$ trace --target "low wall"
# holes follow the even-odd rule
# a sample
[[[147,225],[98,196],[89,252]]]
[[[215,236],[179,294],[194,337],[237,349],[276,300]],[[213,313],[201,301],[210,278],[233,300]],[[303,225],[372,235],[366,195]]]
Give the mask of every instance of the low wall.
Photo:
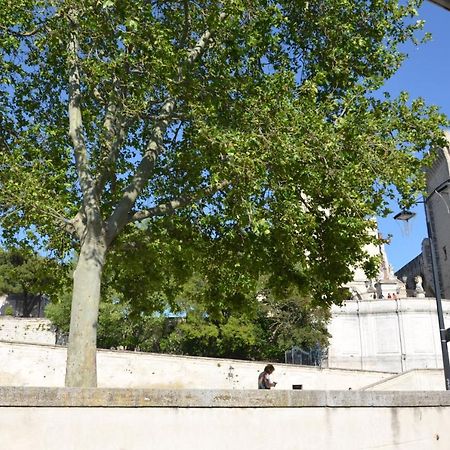
[[[56,340],[56,336],[54,328],[49,320],[44,318],[21,318],[9,316],[0,316],[0,341],[6,341],[23,342],[39,344],[55,344]]]
[[[274,448],[278,450],[319,449],[342,449],[351,450],[371,448],[421,450],[447,449],[450,441],[450,396],[449,392],[431,393],[325,391],[213,391],[191,390],[175,391],[107,389],[21,388],[0,388],[0,432],[2,447],[9,450],[33,449],[38,450],[99,450],[132,450],[143,449],[162,450],[185,449],[213,449],[217,450]]]
[[[221,359],[129,352],[99,350],[97,354],[99,387],[153,388],[164,389],[254,389],[257,385],[257,377],[267,363]],[[0,381],[0,385],[21,386],[64,386],[66,351],[65,347],[0,342]],[[389,378],[393,373],[370,372],[353,370],[321,369],[316,367],[275,364],[276,369],[273,378],[278,382],[277,389],[292,389],[292,384],[302,384],[304,389],[356,389]]]

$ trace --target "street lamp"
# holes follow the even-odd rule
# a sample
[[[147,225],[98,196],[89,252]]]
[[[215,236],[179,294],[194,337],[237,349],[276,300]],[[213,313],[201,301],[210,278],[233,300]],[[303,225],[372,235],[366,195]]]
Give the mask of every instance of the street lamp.
[[[416,215],[416,213],[408,210],[403,210],[394,216],[394,218],[395,220],[408,221]]]
[[[450,367],[447,343],[450,339],[450,329],[446,331],[445,327],[442,306],[442,302],[439,278],[437,267],[437,262],[434,244],[433,234],[430,221],[427,203],[434,194],[442,191],[450,184],[450,178],[448,178],[419,203],[423,203],[425,213],[428,237],[431,255],[431,264],[434,288],[435,292],[437,311],[439,326],[441,347],[445,381],[446,390],[450,390]],[[394,219],[407,221],[416,215],[415,213],[408,211],[402,211],[394,216]]]

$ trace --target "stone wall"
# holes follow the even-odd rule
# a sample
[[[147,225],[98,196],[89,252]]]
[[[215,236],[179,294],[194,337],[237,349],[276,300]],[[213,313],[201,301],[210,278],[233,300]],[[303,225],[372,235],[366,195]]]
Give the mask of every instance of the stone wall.
[[[99,350],[97,355],[98,367],[98,386],[105,387],[175,389],[232,389],[236,390],[253,389],[257,386],[257,377],[267,363],[234,360],[129,352]],[[66,349],[61,347],[0,342],[0,361],[4,362],[0,367],[0,385],[21,386],[64,386]],[[353,370],[325,369],[307,366],[297,366],[285,364],[275,364],[276,369],[273,377],[278,383],[276,390],[291,390],[293,384],[302,384],[305,390],[320,389],[357,389],[391,377],[392,373],[373,372]]]
[[[342,308],[333,306],[333,316],[329,326],[329,331],[332,337],[328,353],[328,367],[334,367],[364,370],[381,370],[395,372],[404,372],[412,369],[425,368],[442,368],[442,359],[435,299],[431,298],[404,298],[406,299],[361,301],[355,300],[347,301]],[[450,300],[443,300],[443,309],[446,322],[450,322]]]
[[[430,298],[408,298],[393,300],[350,300],[341,308],[333,306],[333,316],[328,329],[332,336],[326,363],[328,369],[350,369],[328,372],[324,369],[304,366],[299,373],[296,366],[279,364],[276,376],[288,389],[293,384],[304,384],[306,389],[337,389],[356,388],[376,382],[384,377],[376,372],[398,373],[421,368],[435,369],[443,367],[437,321],[435,300]],[[99,350],[99,380],[102,386],[123,386],[132,387],[151,386],[160,388],[197,387],[244,389],[253,389],[257,373],[264,367],[265,362],[236,361],[232,360]],[[16,346],[13,353],[18,357],[13,359],[7,373],[3,374],[4,379],[17,379],[21,385],[63,386],[66,349],[58,347],[38,347]],[[55,344],[55,335],[48,320],[5,317],[0,317],[0,341],[45,344]],[[450,319],[450,301],[444,300],[443,308],[448,323]],[[360,382],[354,380],[353,369],[366,374],[359,376]],[[0,352],[9,352],[13,347],[0,345]],[[31,369],[28,361],[33,362]],[[0,367],[0,384],[2,380]]]
[[[23,342],[39,344],[55,344],[56,338],[54,328],[48,319],[40,318],[23,318],[8,316],[0,316],[0,341],[4,341]]]
[[[449,392],[433,393],[425,392],[407,393],[296,391],[209,391],[195,390],[181,391],[89,389],[0,388],[0,431],[2,447],[9,450],[33,449],[38,450],[100,450],[135,450],[212,449],[216,450],[247,449],[307,450],[341,449],[350,450],[369,449],[448,450],[450,440],[450,396]]]
[[[374,391],[424,391],[445,390],[444,373],[442,369],[417,369],[405,372],[380,381],[365,387],[361,390]]]

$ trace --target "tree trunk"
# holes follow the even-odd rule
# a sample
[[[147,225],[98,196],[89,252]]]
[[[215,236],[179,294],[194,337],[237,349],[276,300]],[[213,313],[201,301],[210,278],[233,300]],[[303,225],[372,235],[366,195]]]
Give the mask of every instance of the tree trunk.
[[[98,318],[100,297],[101,277],[106,255],[106,246],[98,239],[87,240],[82,245],[74,276],[69,339],[67,351],[67,359],[65,385],[69,387],[97,387],[96,355],[97,325]]]
[[[31,317],[33,312],[33,310],[37,304],[39,297],[34,294],[30,294],[27,292],[24,293],[23,313],[23,317]],[[39,310],[38,312],[38,318],[39,316]]]

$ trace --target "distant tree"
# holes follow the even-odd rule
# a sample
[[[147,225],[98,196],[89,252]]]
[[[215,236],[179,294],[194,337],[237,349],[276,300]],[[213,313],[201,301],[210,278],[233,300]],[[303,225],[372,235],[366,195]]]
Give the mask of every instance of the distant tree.
[[[267,289],[262,292],[255,291],[244,299],[231,298],[219,307],[217,299],[209,299],[205,294],[209,290],[203,285],[201,289],[205,289],[204,294],[198,291],[183,301],[189,306],[184,311],[185,320],[179,321],[175,329],[161,342],[163,351],[193,355],[249,359],[267,359],[279,361],[284,359],[284,352],[294,346],[308,349],[318,345],[325,348],[328,343],[327,325],[329,318],[329,305],[316,303],[296,289],[285,291],[279,297]]]
[[[260,360],[284,361],[284,351],[296,346],[306,349],[319,345],[326,348],[328,341],[327,323],[329,318],[329,306],[316,303],[292,289],[275,296],[266,289],[263,293],[255,291],[246,298],[241,294],[224,301],[209,297],[211,290],[201,275],[197,274],[185,283],[176,298],[170,300],[161,292],[146,291],[146,301],[142,303],[129,298],[125,288],[125,295],[112,290],[107,296],[103,296],[100,304],[97,337],[97,346],[101,348],[121,347],[125,349],[202,356]],[[69,332],[71,296],[65,293],[58,302],[48,305],[45,315],[63,332]],[[129,274],[127,285],[134,284],[132,276],[125,266],[116,266],[117,272]],[[153,283],[143,281],[139,285],[143,291]]]
[[[7,294],[21,294],[23,301],[23,306],[22,315],[28,317],[36,306],[40,305],[44,301],[43,297],[51,298],[54,293],[58,290],[64,281],[65,275],[64,269],[54,261],[37,255],[30,250],[15,248],[11,248],[6,250],[0,248],[0,293]]]
[[[139,350],[149,352],[161,352],[161,340],[169,333],[170,324],[164,315],[141,311],[140,313],[132,312],[131,302],[119,301],[118,297],[104,299],[100,302],[97,336],[97,347],[106,349],[122,347],[129,350]],[[70,327],[71,295],[66,292],[61,295],[57,301],[49,304],[45,310],[46,317],[51,320],[60,333],[67,335]]]
[[[294,292],[289,292],[286,296],[275,298],[269,295],[260,300],[263,304],[262,310],[259,316],[260,326],[266,333],[267,347],[266,354],[268,359],[275,359],[284,358],[284,352],[294,347],[299,347],[305,350],[312,349],[318,347],[326,349],[329,342],[328,323],[331,316],[329,306],[313,302],[310,298],[299,295]]]
[[[351,277],[351,266],[361,265],[368,257],[362,249],[367,240],[368,217],[385,210],[385,198],[399,192],[403,204],[411,203],[421,186],[423,155],[430,147],[444,143],[439,128],[446,120],[421,100],[410,102],[404,93],[397,99],[377,100],[373,94],[396,71],[404,57],[397,46],[412,38],[422,24],[410,20],[421,1],[367,0],[232,0],[228,1],[66,0],[5,0],[0,5],[0,215],[5,240],[15,241],[21,227],[37,232],[44,247],[63,253],[75,248],[78,255],[74,277],[66,376],[67,386],[96,386],[96,335],[103,269],[121,235],[133,236],[133,224],[144,221],[156,254],[164,228],[171,234],[184,228],[197,237],[192,241],[181,240],[170,249],[171,254],[197,252],[204,268],[214,268],[220,307],[235,285],[248,292],[263,273],[276,274],[273,281],[305,283],[312,296],[326,303],[339,300],[339,286]],[[133,253],[138,240],[128,248]],[[151,260],[141,262],[151,268]]]

